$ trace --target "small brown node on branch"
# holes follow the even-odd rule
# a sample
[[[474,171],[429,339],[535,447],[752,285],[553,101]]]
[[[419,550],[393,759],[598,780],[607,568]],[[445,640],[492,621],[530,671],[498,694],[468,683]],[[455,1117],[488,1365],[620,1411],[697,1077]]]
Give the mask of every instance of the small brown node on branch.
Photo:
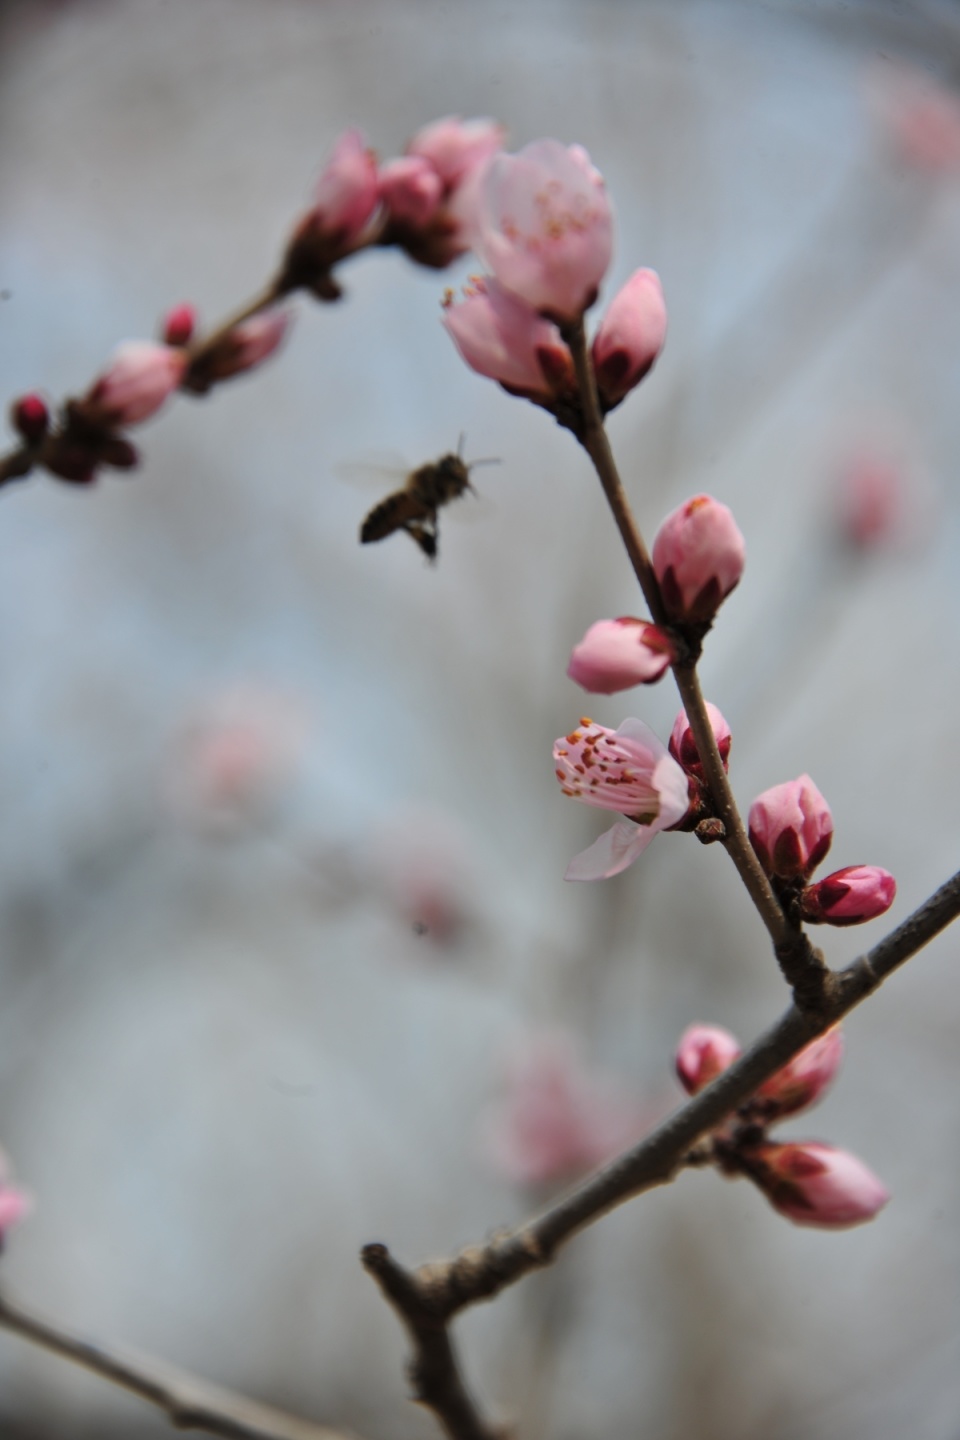
[[[724,841],[727,835],[726,828],[723,821],[717,817],[711,817],[698,822],[694,832],[701,844],[706,845]]]

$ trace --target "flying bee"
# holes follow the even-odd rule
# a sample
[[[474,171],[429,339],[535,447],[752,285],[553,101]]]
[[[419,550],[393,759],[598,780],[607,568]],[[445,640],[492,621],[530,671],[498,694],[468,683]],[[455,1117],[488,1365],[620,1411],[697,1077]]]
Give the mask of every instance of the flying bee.
[[[448,453],[437,460],[420,466],[409,474],[403,487],[388,495],[369,512],[361,526],[360,541],[365,544],[381,540],[399,530],[406,531],[429,560],[435,560],[438,552],[438,511],[444,505],[470,491],[474,494],[469,472],[478,465],[498,462],[494,460],[478,460],[469,465],[463,459],[458,448],[458,453]]]

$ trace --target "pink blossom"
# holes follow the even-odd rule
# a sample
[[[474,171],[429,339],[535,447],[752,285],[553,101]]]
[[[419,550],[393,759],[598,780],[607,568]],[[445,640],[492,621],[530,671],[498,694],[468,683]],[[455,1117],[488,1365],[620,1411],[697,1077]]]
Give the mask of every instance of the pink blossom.
[[[767,1122],[795,1113],[816,1103],[833,1082],[839,1070],[843,1054],[843,1037],[839,1025],[835,1025],[809,1044],[790,1061],[760,1086],[754,1098],[753,1107]]]
[[[751,843],[767,873],[785,879],[810,875],[829,850],[832,839],[833,823],[829,806],[809,776],[803,775],[798,779],[775,786],[762,793],[752,804],[749,814],[749,832]]]
[[[47,405],[41,396],[35,393],[30,393],[16,399],[12,404],[10,410],[10,417],[12,426],[29,445],[38,444],[48,432],[50,418]]]
[[[952,88],[919,69],[905,65],[875,71],[870,96],[873,110],[897,158],[908,165],[931,174],[948,174],[960,171],[960,95]]]
[[[580,728],[556,741],[553,752],[562,793],[602,809],[620,812],[624,817],[568,865],[566,880],[591,880],[615,876],[634,862],[658,832],[682,821],[690,804],[687,776],[652,731],[643,722],[630,718],[614,731],[583,718]]]
[[[855,1156],[843,1150],[818,1142],[776,1144],[771,1142],[759,1145],[744,1156],[746,1171],[764,1192],[775,1209],[797,1224],[823,1228],[846,1228],[872,1219],[890,1198],[889,1192],[875,1174]]]
[[[704,772],[696,742],[685,711],[681,711],[675,720],[668,746],[670,753],[684,769],[702,779]],[[706,702],[707,713],[724,769],[728,769],[728,759],[732,743],[732,731],[719,709],[710,702]]]
[[[884,913],[891,907],[896,894],[896,881],[890,873],[880,867],[868,866],[851,866],[832,873],[816,884],[804,890],[801,896],[801,906],[804,919],[814,923],[822,922],[841,926],[862,923]]]
[[[439,210],[444,192],[444,184],[440,176],[428,160],[418,156],[410,155],[392,161],[381,167],[378,176],[379,196],[391,216],[397,220],[417,228],[427,225]]]
[[[534,1188],[574,1179],[608,1160],[636,1139],[642,1124],[637,1107],[607,1082],[586,1072],[569,1037],[549,1032],[532,1036],[508,1058],[506,1095],[488,1118],[484,1133],[485,1149],[499,1171],[516,1184]]]
[[[181,303],[171,309],[164,317],[161,328],[163,343],[175,347],[187,345],[193,336],[197,322],[197,309],[188,303]]]
[[[719,1026],[700,1024],[693,1024],[685,1030],[679,1041],[675,1059],[677,1074],[687,1093],[692,1095],[697,1093],[709,1084],[742,1054],[740,1044],[731,1033]]]
[[[313,207],[306,218],[317,233],[321,234],[343,251],[349,250],[358,240],[377,206],[378,190],[376,159],[358,129],[348,129],[337,141],[315,189]]]
[[[448,116],[423,127],[407,145],[407,155],[427,160],[447,188],[460,185],[466,177],[484,166],[503,146],[506,132],[503,127],[491,119],[483,118],[466,121],[457,116]]]
[[[743,537],[729,508],[707,495],[699,495],[687,501],[665,519],[653,540],[652,560],[667,611],[680,621],[710,621],[721,603],[739,582],[745,564],[745,545]]]
[[[460,939],[469,923],[471,909],[468,896],[475,891],[475,869],[464,833],[447,813],[415,805],[393,815],[375,837],[373,846],[374,864],[390,900],[417,934],[428,937],[436,946],[452,946]]]
[[[293,321],[293,310],[272,306],[235,325],[210,346],[201,348],[191,363],[184,383],[186,388],[197,393],[205,393],[212,385],[250,370],[260,364],[277,350],[284,340]]]
[[[478,219],[480,252],[499,283],[537,310],[559,321],[576,321],[593,302],[610,261],[612,249],[612,214],[602,179],[581,147],[565,147],[557,140],[547,139],[528,144],[518,155],[497,155],[485,170]]]
[[[572,652],[567,671],[567,676],[590,693],[612,694],[642,683],[652,683],[660,679],[675,657],[675,648],[669,634],[649,622],[631,617],[595,621]]]
[[[648,373],[663,347],[666,335],[667,318],[662,289],[658,275],[651,269],[638,269],[614,297],[607,309],[592,345],[592,356],[598,391],[605,411],[614,408]]]
[[[903,471],[897,463],[876,453],[864,451],[854,457],[840,472],[838,495],[838,519],[844,537],[854,546],[862,550],[872,549],[896,537],[905,519],[906,486]]]
[[[495,380],[508,390],[550,405],[555,397],[574,388],[573,368],[570,354],[555,325],[540,316],[524,302],[488,277],[477,277],[464,291],[465,298],[456,304],[449,297],[445,305],[443,323],[467,364],[479,373]]]
[[[76,407],[89,424],[107,429],[130,426],[142,422],[156,413],[181,382],[187,365],[186,357],[179,349],[148,341],[132,341],[119,345],[109,367]]]

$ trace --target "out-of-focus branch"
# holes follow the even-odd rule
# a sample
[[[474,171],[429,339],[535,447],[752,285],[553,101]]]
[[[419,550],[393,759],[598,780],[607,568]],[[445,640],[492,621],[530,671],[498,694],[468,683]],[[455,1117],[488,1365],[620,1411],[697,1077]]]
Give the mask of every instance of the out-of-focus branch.
[[[446,1312],[433,1304],[429,1288],[422,1283],[422,1275],[408,1272],[394,1260],[384,1245],[375,1243],[363,1247],[361,1258],[364,1268],[372,1275],[408,1330],[413,1347],[413,1354],[408,1366],[415,1399],[433,1411],[451,1440],[503,1440],[503,1432],[487,1424],[482,1418],[461,1377]]]
[[[175,1429],[198,1430],[230,1440],[349,1440],[346,1435],[258,1403],[161,1362],[84,1339],[59,1324],[26,1310],[5,1293],[0,1294],[0,1325],[5,1328],[103,1377],[165,1411]]]
[[[415,1345],[414,1373],[430,1359],[427,1354],[447,1320],[476,1302],[490,1298],[525,1275],[550,1263],[561,1246],[578,1232],[624,1202],[671,1179],[690,1162],[693,1147],[811,1041],[877,989],[883,980],[960,914],[960,876],[959,872],[891,934],[845,969],[831,976],[822,1008],[804,1012],[795,1005],[741,1057],[645,1139],[538,1216],[448,1260],[433,1261],[410,1273],[394,1263],[383,1245],[366,1247],[363,1262],[381,1278],[384,1273],[402,1276],[403,1282],[386,1293],[404,1318]],[[459,1440],[479,1432],[448,1428]]]

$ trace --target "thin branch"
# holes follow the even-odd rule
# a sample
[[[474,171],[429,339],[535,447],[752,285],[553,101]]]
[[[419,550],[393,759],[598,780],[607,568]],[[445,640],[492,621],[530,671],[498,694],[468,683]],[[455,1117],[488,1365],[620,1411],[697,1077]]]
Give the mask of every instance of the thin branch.
[[[744,1055],[647,1137],[537,1217],[451,1259],[433,1262],[405,1274],[407,1295],[435,1318],[449,1318],[478,1301],[488,1299],[530,1272],[548,1265],[565,1242],[614,1208],[644,1192],[671,1180],[686,1165],[697,1142],[712,1130],[811,1041],[876,990],[883,980],[960,914],[960,876],[959,872],[900,926],[864,956],[830,978],[824,1005],[816,1013],[793,1006]],[[430,1336],[418,1334],[406,1313],[404,1295],[390,1296],[405,1318],[418,1346],[430,1345]]]
[[[503,1432],[488,1425],[482,1418],[461,1377],[446,1313],[432,1304],[428,1293],[417,1278],[396,1262],[383,1244],[369,1244],[362,1249],[361,1258],[364,1268],[372,1275],[408,1330],[413,1347],[409,1371],[415,1399],[433,1411],[451,1440],[503,1440]]]
[[[250,1400],[159,1361],[83,1339],[62,1326],[23,1308],[5,1293],[0,1296],[0,1324],[7,1329],[103,1377],[165,1411],[174,1428],[199,1430],[230,1440],[347,1440],[346,1435]]]

